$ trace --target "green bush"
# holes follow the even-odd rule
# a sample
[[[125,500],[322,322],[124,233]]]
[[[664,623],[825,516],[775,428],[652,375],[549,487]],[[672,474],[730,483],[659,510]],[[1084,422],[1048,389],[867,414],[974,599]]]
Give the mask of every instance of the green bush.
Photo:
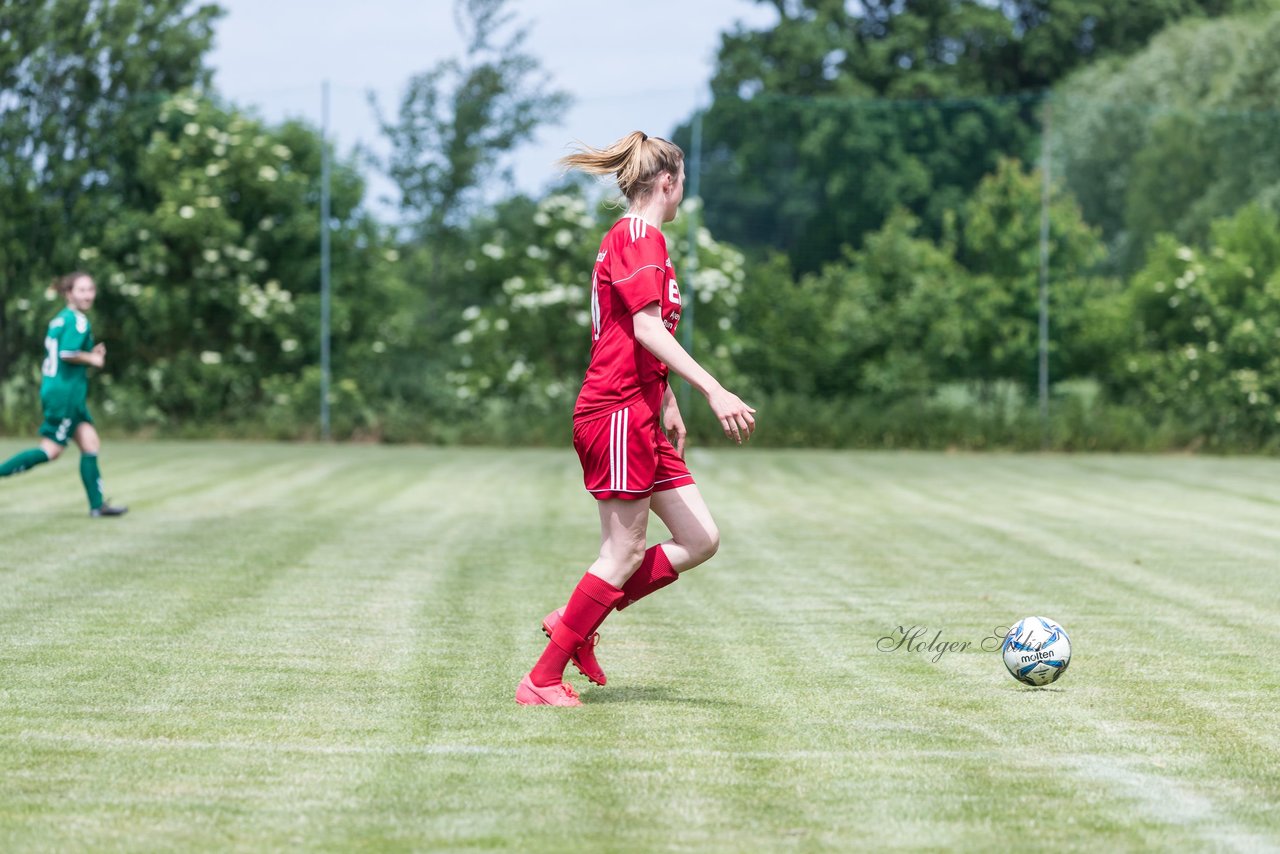
[[[1108,382],[1117,399],[1192,430],[1208,448],[1271,448],[1280,427],[1280,217],[1251,205],[1232,218],[1214,223],[1208,252],[1199,251],[1165,235],[1151,248],[1146,265],[1134,276],[1127,293],[1131,331],[1127,346],[1120,350]]]

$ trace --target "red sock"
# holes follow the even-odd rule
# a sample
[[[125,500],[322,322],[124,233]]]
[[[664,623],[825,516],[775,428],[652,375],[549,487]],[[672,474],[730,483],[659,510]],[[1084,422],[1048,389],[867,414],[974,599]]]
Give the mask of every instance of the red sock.
[[[678,575],[660,545],[655,545],[646,551],[641,565],[625,584],[622,589],[624,597],[615,607],[620,610],[648,595],[676,581]]]
[[[623,591],[600,578],[588,572],[581,579],[569,599],[560,622],[556,627],[549,643],[531,672],[530,677],[534,685],[545,688],[563,681],[563,672],[572,655],[588,636],[593,633],[623,595]]]

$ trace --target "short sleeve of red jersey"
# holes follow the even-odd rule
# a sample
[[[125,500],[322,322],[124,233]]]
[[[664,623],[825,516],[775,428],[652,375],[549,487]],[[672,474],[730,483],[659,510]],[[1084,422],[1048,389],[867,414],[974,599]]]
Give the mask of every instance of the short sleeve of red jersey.
[[[649,228],[643,237],[636,234],[622,235],[621,244],[613,259],[610,272],[613,286],[629,312],[634,313],[648,305],[660,301],[665,287],[667,253],[665,243],[657,229]]]

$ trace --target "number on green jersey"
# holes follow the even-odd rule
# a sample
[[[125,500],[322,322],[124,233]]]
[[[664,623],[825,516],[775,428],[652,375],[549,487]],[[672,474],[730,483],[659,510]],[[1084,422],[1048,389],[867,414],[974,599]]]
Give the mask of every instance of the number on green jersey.
[[[46,377],[54,377],[58,375],[59,359],[59,343],[58,339],[51,336],[45,338],[44,343],[45,344],[46,356],[42,364],[42,374]]]

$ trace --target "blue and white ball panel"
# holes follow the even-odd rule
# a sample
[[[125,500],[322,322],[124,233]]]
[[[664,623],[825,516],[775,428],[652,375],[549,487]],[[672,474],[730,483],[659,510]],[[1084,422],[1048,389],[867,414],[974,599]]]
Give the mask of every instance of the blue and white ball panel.
[[[1007,668],[1013,677],[1028,685],[1039,686],[1050,684],[1061,676],[1069,665],[1071,653],[1070,639],[1064,629],[1054,621],[1041,617],[1033,616],[1025,618],[1012,627],[1006,637],[1002,647],[1002,655]]]

